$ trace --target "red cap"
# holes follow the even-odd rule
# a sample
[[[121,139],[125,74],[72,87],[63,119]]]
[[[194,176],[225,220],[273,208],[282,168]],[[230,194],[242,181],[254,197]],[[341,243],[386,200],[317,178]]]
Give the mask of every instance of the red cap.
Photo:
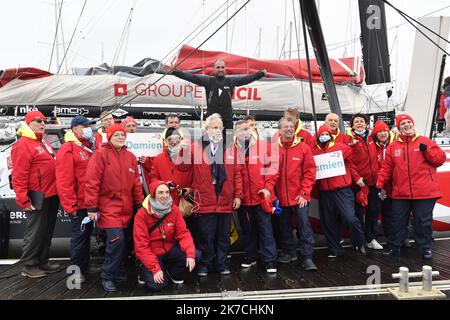
[[[36,110],[37,111],[32,111],[26,114],[25,119],[26,124],[28,124],[38,118],[43,119],[41,120],[46,120],[46,118],[41,112]]]
[[[323,132],[328,132],[332,137],[332,132],[331,128],[327,127],[329,126],[323,125],[319,128],[317,135],[318,138]]]
[[[360,205],[364,207],[368,205],[368,201],[369,189],[367,186],[364,186],[356,195],[356,202],[360,204]]]
[[[132,116],[128,116],[121,122],[123,123],[121,123],[124,128],[128,123],[132,123],[133,122],[137,125],[136,121],[135,120]]]
[[[399,131],[400,124],[403,120],[407,119],[411,120],[411,121],[414,125],[414,121],[411,116],[410,116],[406,114],[401,114],[396,117],[396,126]]]
[[[114,124],[109,128],[108,128],[106,132],[107,134],[107,138],[108,142],[109,142],[112,136],[115,132],[120,131],[124,132],[126,135],[126,132],[123,126],[119,124]]]
[[[376,121],[371,135],[374,136],[376,136],[377,133],[383,131],[390,131],[390,130],[388,126],[384,121],[380,120]]]
[[[166,185],[169,189],[168,183],[160,180],[157,180],[153,182],[150,185],[149,189],[149,193],[152,198],[154,198],[156,191],[157,188],[161,185]]]

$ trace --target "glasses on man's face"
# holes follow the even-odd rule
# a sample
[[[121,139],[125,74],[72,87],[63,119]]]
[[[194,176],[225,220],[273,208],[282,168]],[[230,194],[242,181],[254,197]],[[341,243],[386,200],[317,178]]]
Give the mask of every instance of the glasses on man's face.
[[[44,123],[45,125],[45,120],[38,118],[37,118],[33,121],[39,124]]]

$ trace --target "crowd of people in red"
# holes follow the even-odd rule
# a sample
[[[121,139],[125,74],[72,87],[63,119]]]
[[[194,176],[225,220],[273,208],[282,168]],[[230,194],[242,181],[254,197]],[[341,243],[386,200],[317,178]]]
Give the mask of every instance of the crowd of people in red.
[[[347,227],[354,248],[364,255],[368,249],[383,250],[385,256],[398,256],[406,238],[411,215],[417,244],[422,250],[424,259],[432,259],[432,210],[441,193],[436,177],[436,169],[446,161],[445,154],[434,141],[418,134],[414,127],[414,120],[404,113],[396,117],[396,135],[380,120],[370,129],[368,116],[355,113],[346,134],[339,131],[339,116],[329,113],[315,136],[304,130],[296,108],[287,108],[278,125],[280,131],[267,142],[259,135],[254,116],[235,122],[233,141],[223,138],[224,125],[219,114],[212,114],[205,120],[202,140],[191,140],[181,128],[178,116],[168,116],[162,138],[165,146],[157,157],[136,157],[125,146],[127,134],[136,131],[136,122],[130,116],[121,124],[115,124],[111,114],[101,115],[102,128],[94,135],[90,121],[81,115],[74,118],[57,155],[45,140],[45,116],[39,111],[29,112],[18,132],[19,138],[12,149],[12,180],[17,203],[28,214],[21,260],[24,264],[23,275],[34,279],[60,269],[59,265],[47,262],[59,203],[72,220],[72,237],[70,245],[70,265],[80,267],[80,282],[84,282],[89,268],[90,240],[95,228],[105,237],[106,252],[101,274],[105,291],[116,291],[118,283],[126,280],[124,260],[131,237],[139,267],[139,281],[152,290],[163,289],[169,282],[182,283],[186,272],[194,270],[201,278],[215,271],[224,276],[230,273],[228,255],[233,211],[237,211],[241,227],[245,257],[242,267],[247,269],[260,261],[269,273],[277,272],[277,263],[289,263],[301,258],[305,270],[317,270],[313,257],[315,239],[309,220],[309,206],[312,195],[317,190],[321,225],[327,241],[330,258],[337,258],[342,252],[341,242],[343,229]],[[346,173],[317,180],[315,157],[328,153],[341,153]],[[181,200],[193,201],[192,216],[182,217]],[[386,249],[379,243],[378,220],[380,213],[387,242]],[[148,181],[149,194],[144,198],[142,181]],[[294,228],[300,244],[299,257]]]

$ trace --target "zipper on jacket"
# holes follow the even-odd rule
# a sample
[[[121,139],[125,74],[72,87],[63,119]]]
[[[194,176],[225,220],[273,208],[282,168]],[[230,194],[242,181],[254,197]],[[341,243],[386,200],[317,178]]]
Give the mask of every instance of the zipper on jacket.
[[[412,187],[411,179],[410,168],[409,151],[409,144],[408,137],[406,137],[407,154],[406,154],[408,169],[408,174],[410,190],[411,198],[413,198]]]
[[[285,165],[284,170],[285,176],[286,192],[287,206],[289,206],[288,188],[287,173],[287,165],[288,151],[289,147],[287,146],[286,145],[285,161]]]
[[[368,143],[364,142],[365,148],[366,148],[369,160],[369,164],[372,177],[372,182],[375,183],[376,181],[374,177],[374,174],[372,168],[371,155],[370,157],[369,143],[368,145],[369,141],[367,136],[367,142]]]
[[[167,251],[165,247],[166,234],[165,232],[164,223],[161,223],[160,227],[159,225],[160,233],[161,235],[162,233],[163,249],[167,254]]]

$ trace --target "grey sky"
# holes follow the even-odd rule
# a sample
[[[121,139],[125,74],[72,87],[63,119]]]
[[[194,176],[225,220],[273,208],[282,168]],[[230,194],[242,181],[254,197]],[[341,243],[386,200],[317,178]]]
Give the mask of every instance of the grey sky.
[[[126,49],[122,51],[116,63],[133,64],[145,57],[161,59],[165,56],[188,34],[226,0],[88,0],[66,59],[68,68],[94,66],[104,62],[111,63],[132,6],[134,9]],[[31,66],[47,70],[49,63],[55,29],[55,9],[53,0],[21,0],[9,1],[3,0],[0,5],[2,14],[0,69]],[[252,0],[247,7],[228,26],[229,52],[254,57],[258,54],[258,35],[261,27],[261,40],[260,57],[272,59],[277,57],[281,49],[286,24],[293,20],[292,0]],[[342,45],[331,45],[355,39],[359,36],[359,24],[356,0],[319,0],[319,5],[322,24],[330,56],[336,57],[360,55],[359,40]],[[405,86],[409,71],[414,38],[414,30],[409,24],[389,30],[389,37],[393,77],[399,79],[398,87]],[[392,0],[392,3],[415,18],[449,5],[448,0]],[[65,0],[62,11],[62,19],[64,38],[67,46],[85,0]],[[204,45],[203,49],[226,51],[226,27]],[[195,47],[214,31],[227,18],[225,13],[197,37],[187,43]],[[405,21],[395,12],[387,7],[388,28],[401,24]],[[246,1],[239,0],[229,8],[229,16]],[[450,7],[433,15],[450,15]],[[51,71],[56,72],[56,54],[55,52]],[[58,51],[60,61],[64,51],[61,42]],[[292,50],[295,50],[296,43],[293,35]],[[277,45],[277,27],[279,27],[279,40]],[[293,53],[291,58],[296,58],[298,53]],[[58,40],[62,42],[61,31]],[[102,62],[102,43],[104,58]],[[227,0],[231,5],[234,0]],[[299,1],[294,1],[297,8]],[[285,49],[289,48],[288,40]]]

